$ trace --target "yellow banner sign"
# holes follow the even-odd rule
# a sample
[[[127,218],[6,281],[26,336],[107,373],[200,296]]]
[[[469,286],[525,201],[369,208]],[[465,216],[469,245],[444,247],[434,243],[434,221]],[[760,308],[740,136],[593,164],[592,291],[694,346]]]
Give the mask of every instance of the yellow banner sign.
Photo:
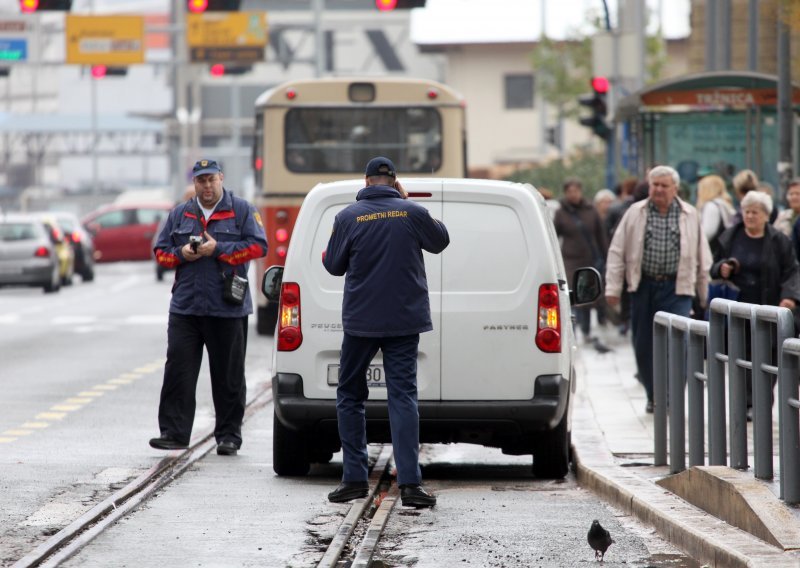
[[[66,63],[71,64],[94,65],[123,65],[144,63],[144,18],[140,16],[86,16],[67,14],[66,19]]]
[[[187,14],[187,43],[190,48],[201,47],[225,47],[229,48],[254,47],[265,47],[268,39],[267,28],[267,15],[263,12],[207,12],[200,14]]]

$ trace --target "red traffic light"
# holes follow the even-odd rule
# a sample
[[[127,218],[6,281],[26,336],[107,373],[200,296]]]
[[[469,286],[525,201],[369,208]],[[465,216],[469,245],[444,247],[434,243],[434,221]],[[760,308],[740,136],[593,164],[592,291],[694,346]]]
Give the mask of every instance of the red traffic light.
[[[397,5],[397,0],[375,0],[375,4],[377,8],[381,11],[391,11],[395,9]]]
[[[188,0],[187,6],[190,12],[197,13],[202,13],[206,11],[208,7],[208,0]]]
[[[603,76],[595,76],[597,77],[592,77],[591,82],[592,89],[597,93],[604,94],[608,92],[609,88],[609,82],[607,78]]]
[[[94,79],[101,79],[107,77],[122,77],[127,75],[127,67],[112,67],[104,65],[95,65],[91,67],[91,74]]]
[[[20,10],[24,13],[32,13],[44,11],[69,11],[71,8],[72,0],[19,0]]]
[[[210,66],[209,70],[211,75],[217,77],[228,75],[242,75],[252,71],[252,65],[229,65],[218,63]]]

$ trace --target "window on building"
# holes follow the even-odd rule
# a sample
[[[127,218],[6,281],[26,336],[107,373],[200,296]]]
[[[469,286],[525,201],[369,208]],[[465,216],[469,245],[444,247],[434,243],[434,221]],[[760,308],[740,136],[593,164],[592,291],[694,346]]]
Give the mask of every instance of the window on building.
[[[534,78],[532,74],[511,74],[505,76],[505,109],[529,109],[534,107]]]

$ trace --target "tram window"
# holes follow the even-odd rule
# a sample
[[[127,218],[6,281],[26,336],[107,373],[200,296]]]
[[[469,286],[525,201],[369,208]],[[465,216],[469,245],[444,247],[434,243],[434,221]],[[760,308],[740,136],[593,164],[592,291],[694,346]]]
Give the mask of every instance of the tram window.
[[[292,109],[287,113],[285,121],[285,165],[289,171],[297,173],[361,173],[367,161],[377,154],[390,156],[401,173],[418,173],[435,171],[441,166],[442,120],[437,109],[420,107],[383,108],[302,108]]]

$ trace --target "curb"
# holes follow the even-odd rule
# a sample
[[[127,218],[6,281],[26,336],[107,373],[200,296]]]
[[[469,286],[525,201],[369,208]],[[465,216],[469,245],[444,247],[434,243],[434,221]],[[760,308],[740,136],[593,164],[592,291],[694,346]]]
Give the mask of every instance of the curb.
[[[573,418],[573,444],[575,469],[578,483],[627,513],[654,527],[660,536],[698,561],[714,566],[729,568],[749,567],[790,568],[800,567],[800,555],[778,549],[740,529],[734,527],[694,506],[630,468],[624,468],[617,464],[595,419],[593,411],[585,397],[579,395]]]

